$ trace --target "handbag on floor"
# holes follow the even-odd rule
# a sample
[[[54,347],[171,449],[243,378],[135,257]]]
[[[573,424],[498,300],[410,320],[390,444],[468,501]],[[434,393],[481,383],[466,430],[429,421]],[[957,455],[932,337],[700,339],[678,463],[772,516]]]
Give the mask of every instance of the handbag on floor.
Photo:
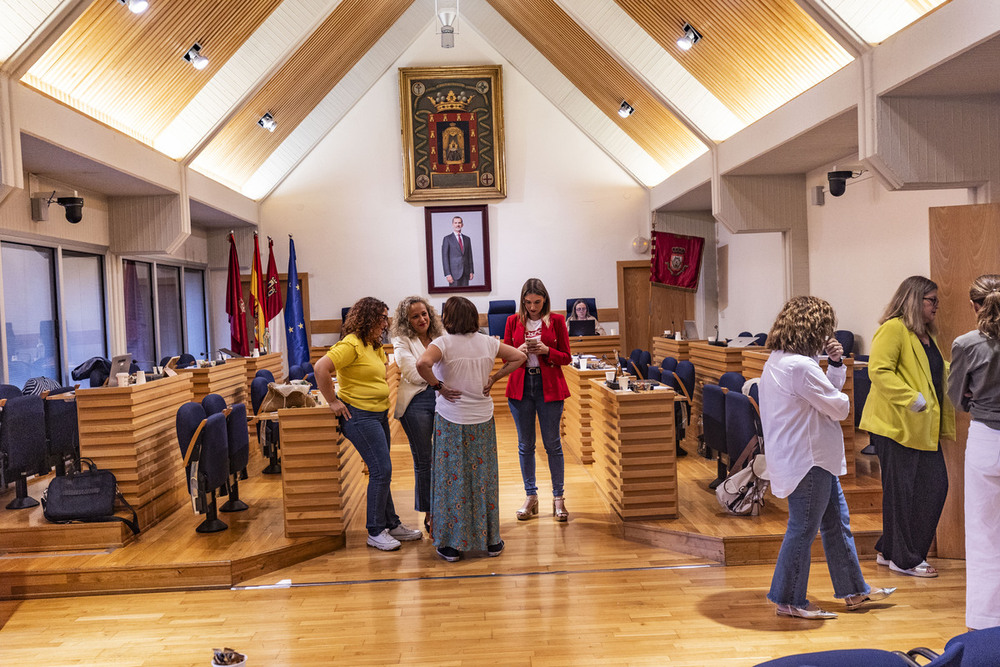
[[[766,460],[763,453],[757,453],[745,467],[741,467],[754,451],[758,450],[759,438],[755,435],[746,446],[734,466],[735,470],[716,488],[717,499],[726,511],[735,515],[759,515],[764,503],[764,497],[769,487],[766,469]]]
[[[90,459],[82,458],[81,465],[86,463],[88,469],[55,477],[50,483],[42,498],[43,514],[48,521],[55,523],[122,521],[136,534],[140,532],[136,512],[127,502],[118,488],[116,478],[110,470],[100,470]],[[117,498],[132,514],[131,520],[115,515],[115,502]]]

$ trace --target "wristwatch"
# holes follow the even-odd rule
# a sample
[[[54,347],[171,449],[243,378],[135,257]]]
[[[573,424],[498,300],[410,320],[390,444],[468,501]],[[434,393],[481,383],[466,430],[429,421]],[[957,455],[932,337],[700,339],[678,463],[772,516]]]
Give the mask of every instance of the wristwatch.
[[[839,360],[835,361],[831,359],[828,359],[828,364],[834,367],[841,367],[843,364],[843,357]]]
[[[443,385],[443,381],[439,381],[437,384],[433,385],[429,385],[430,387],[436,391],[440,391],[442,389]]]

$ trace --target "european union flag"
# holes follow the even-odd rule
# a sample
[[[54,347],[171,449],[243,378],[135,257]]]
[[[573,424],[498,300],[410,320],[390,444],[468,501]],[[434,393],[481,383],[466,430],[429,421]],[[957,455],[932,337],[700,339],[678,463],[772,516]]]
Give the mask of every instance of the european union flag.
[[[287,275],[287,296],[285,300],[284,316],[286,333],[287,359],[289,368],[309,361],[309,347],[304,320],[302,295],[298,278],[294,242],[290,235],[289,261]]]

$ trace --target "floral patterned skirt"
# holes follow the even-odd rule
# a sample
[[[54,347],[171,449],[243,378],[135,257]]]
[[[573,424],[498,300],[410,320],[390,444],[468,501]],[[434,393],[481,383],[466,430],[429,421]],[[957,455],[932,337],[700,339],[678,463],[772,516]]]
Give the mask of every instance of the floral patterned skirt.
[[[494,419],[478,424],[455,424],[435,414],[431,495],[433,541],[436,547],[451,547],[460,551],[485,551],[488,546],[500,543],[498,469],[496,435]]]

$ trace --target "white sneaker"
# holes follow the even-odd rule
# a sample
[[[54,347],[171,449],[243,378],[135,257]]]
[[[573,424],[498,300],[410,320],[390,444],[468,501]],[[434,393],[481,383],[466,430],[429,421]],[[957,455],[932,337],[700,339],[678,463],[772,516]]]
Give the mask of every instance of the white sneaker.
[[[410,528],[402,524],[400,524],[394,528],[388,530],[388,535],[400,541],[414,541],[422,539],[423,533],[419,530]]]
[[[389,529],[385,529],[376,536],[369,535],[367,539],[367,545],[383,551],[390,551],[399,549],[402,545],[398,540],[391,536]]]

